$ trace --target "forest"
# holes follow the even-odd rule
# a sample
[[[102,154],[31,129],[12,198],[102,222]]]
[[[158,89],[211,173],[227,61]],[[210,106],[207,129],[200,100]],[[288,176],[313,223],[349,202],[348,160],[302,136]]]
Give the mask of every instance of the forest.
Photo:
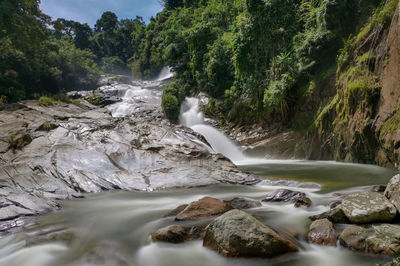
[[[12,101],[65,91],[95,88],[99,75],[103,73],[132,73],[133,77],[150,79],[156,76],[163,66],[170,66],[176,74],[173,83],[165,89],[163,105],[164,111],[170,120],[176,122],[180,104],[185,96],[204,91],[213,97],[205,110],[207,114],[223,121],[233,121],[237,123],[264,123],[277,122],[288,128],[308,128],[316,117],[315,113],[299,122],[294,118],[297,112],[299,99],[310,93],[316,85],[346,69],[351,60],[345,52],[363,37],[356,34],[380,25],[387,28],[399,0],[345,0],[341,1],[293,0],[230,0],[163,0],[164,9],[146,25],[141,17],[121,20],[112,12],[105,12],[92,29],[89,25],[63,19],[53,21],[39,10],[39,0],[6,0],[1,3],[0,27],[4,29],[0,33],[0,91],[3,101]],[[364,84],[352,84],[361,87],[375,87],[371,79]]]

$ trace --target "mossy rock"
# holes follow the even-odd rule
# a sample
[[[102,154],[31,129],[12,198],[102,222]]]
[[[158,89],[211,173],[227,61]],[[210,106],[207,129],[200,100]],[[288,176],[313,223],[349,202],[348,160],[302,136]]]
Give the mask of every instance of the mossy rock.
[[[47,122],[43,123],[38,129],[37,127],[37,131],[44,131],[48,132],[52,130],[57,128],[58,126],[52,123]]]
[[[32,139],[30,135],[26,134],[23,135],[19,137],[18,138],[16,134],[10,134],[8,137],[7,141],[9,145],[9,149],[15,150],[19,150],[26,146],[32,142]]]

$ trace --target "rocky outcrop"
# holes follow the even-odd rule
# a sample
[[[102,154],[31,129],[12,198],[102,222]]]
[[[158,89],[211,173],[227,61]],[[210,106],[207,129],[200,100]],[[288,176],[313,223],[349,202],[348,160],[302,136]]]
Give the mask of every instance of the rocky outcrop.
[[[400,176],[399,174],[395,176],[389,181],[389,182],[384,192],[384,194],[389,200],[396,208],[398,211],[399,213],[400,211]]]
[[[176,215],[175,220],[180,221],[211,218],[222,214],[232,209],[229,205],[222,201],[214,198],[209,197],[205,197],[201,199],[188,205],[183,211]]]
[[[341,208],[346,216],[350,221],[350,222],[359,224],[383,222],[390,222],[396,217],[397,211],[393,204],[390,203],[381,193],[373,192],[361,192],[359,193],[354,193],[348,196],[342,201]]]
[[[88,104],[70,104],[60,103],[47,107],[39,106],[36,101],[25,101],[22,108],[12,111],[0,111],[0,146],[0,231],[18,227],[20,217],[42,214],[60,207],[56,201],[81,197],[85,194],[117,189],[141,191],[151,191],[179,187],[190,187],[210,185],[222,183],[239,184],[253,184],[259,181],[254,175],[241,172],[228,160],[219,155],[210,154],[204,147],[192,141],[198,135],[189,129],[174,125],[164,120],[160,105],[160,93],[156,90],[150,96],[131,103],[132,114],[126,117],[113,117],[108,109],[95,107]],[[23,136],[29,134],[31,142],[20,149],[11,149],[9,142],[10,136]],[[53,125],[48,131],[36,130],[46,123]]]
[[[225,256],[232,257],[242,256],[247,257],[273,257],[284,253],[297,251],[297,247],[289,240],[283,237],[250,215],[240,210],[232,210],[217,218],[206,228],[206,232],[204,238],[203,245],[216,251]]]
[[[193,226],[187,227],[189,226],[171,225],[166,227],[162,228],[151,234],[152,240],[155,241],[160,241],[172,243],[176,244],[181,243],[188,241],[197,239],[202,238],[205,228],[205,226]]]
[[[335,229],[333,228],[333,224],[327,219],[320,219],[322,220],[318,220],[314,221],[310,226],[310,229],[308,235],[308,241],[312,243],[321,245],[330,246],[336,246],[337,238]]]
[[[297,207],[304,206],[308,207],[311,206],[312,202],[309,198],[307,198],[305,193],[301,192],[293,191],[286,189],[280,189],[275,191],[268,194],[265,199],[262,200],[265,202],[285,202],[294,203],[296,208]]]
[[[399,249],[396,239],[400,237],[400,225],[384,224],[379,225],[361,226],[350,226],[343,230],[339,237],[341,244],[351,250],[356,251],[362,252],[379,254],[386,255],[392,255],[394,250],[395,251]]]

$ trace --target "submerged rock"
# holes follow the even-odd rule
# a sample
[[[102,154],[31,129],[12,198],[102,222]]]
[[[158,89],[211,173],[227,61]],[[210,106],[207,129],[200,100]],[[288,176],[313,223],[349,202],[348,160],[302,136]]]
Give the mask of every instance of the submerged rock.
[[[399,250],[399,246],[397,244],[397,240],[400,236],[400,225],[386,224],[378,224],[380,225],[358,226],[352,226],[345,228],[342,232],[339,237],[341,245],[345,246],[351,250],[355,251],[378,254],[391,256],[393,252]]]
[[[234,209],[245,209],[256,208],[262,206],[261,202],[253,200],[249,200],[244,198],[239,198],[237,197],[229,200],[225,200],[223,201]]]
[[[336,246],[337,238],[335,229],[333,228],[333,224],[327,219],[320,219],[322,220],[317,220],[313,222],[310,226],[310,229],[308,234],[308,238],[309,242],[316,244],[328,246]]]
[[[397,176],[392,177],[387,186],[384,192],[384,194],[389,200],[396,208],[398,211],[399,213],[400,211],[400,174],[396,175]]]
[[[358,224],[367,223],[386,222],[390,222],[396,217],[397,211],[393,204],[392,204],[386,199],[384,195],[376,192],[360,192],[358,193],[354,193],[346,197],[341,204],[341,208],[348,219],[353,223],[360,223]]]
[[[172,210],[163,216],[164,218],[167,217],[175,216],[184,210],[188,205],[189,204],[183,204]]]
[[[205,197],[192,203],[181,212],[177,215],[175,219],[179,221],[210,218],[220,215],[232,209],[229,205],[222,201],[214,198],[209,197]]]
[[[181,243],[188,241],[202,238],[206,226],[189,226],[171,225],[166,227],[162,228],[151,234],[153,241],[160,241],[172,243],[176,244]]]
[[[294,203],[295,207],[306,206],[308,207],[311,206],[312,202],[309,198],[307,198],[305,193],[301,192],[294,191],[286,189],[280,189],[273,192],[269,193],[263,201],[268,202],[287,202]]]
[[[204,238],[203,245],[218,252],[224,256],[233,257],[239,256],[248,257],[273,257],[284,253],[297,251],[297,248],[294,243],[280,235],[273,230],[245,212],[238,210],[232,210],[217,218],[206,228],[206,232]]]

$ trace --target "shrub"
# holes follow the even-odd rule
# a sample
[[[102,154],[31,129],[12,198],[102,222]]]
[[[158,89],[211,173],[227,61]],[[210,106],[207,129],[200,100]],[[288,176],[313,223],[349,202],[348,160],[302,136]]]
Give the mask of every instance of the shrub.
[[[90,95],[87,99],[87,101],[93,105],[100,106],[102,103],[102,99],[100,95],[96,94],[94,94]]]
[[[162,99],[162,108],[165,115],[172,123],[177,123],[179,115],[179,112],[180,108],[178,99],[174,95],[166,93],[164,93]]]
[[[54,99],[44,96],[43,96],[39,98],[38,102],[39,106],[48,107],[54,105]]]
[[[8,137],[7,141],[9,145],[9,148],[13,150],[20,149],[21,149],[27,145],[32,142],[32,138],[28,135],[26,134],[21,137],[17,138],[15,134],[10,134]]]
[[[43,123],[37,130],[38,131],[44,131],[48,132],[58,127],[57,125],[47,122]]]

